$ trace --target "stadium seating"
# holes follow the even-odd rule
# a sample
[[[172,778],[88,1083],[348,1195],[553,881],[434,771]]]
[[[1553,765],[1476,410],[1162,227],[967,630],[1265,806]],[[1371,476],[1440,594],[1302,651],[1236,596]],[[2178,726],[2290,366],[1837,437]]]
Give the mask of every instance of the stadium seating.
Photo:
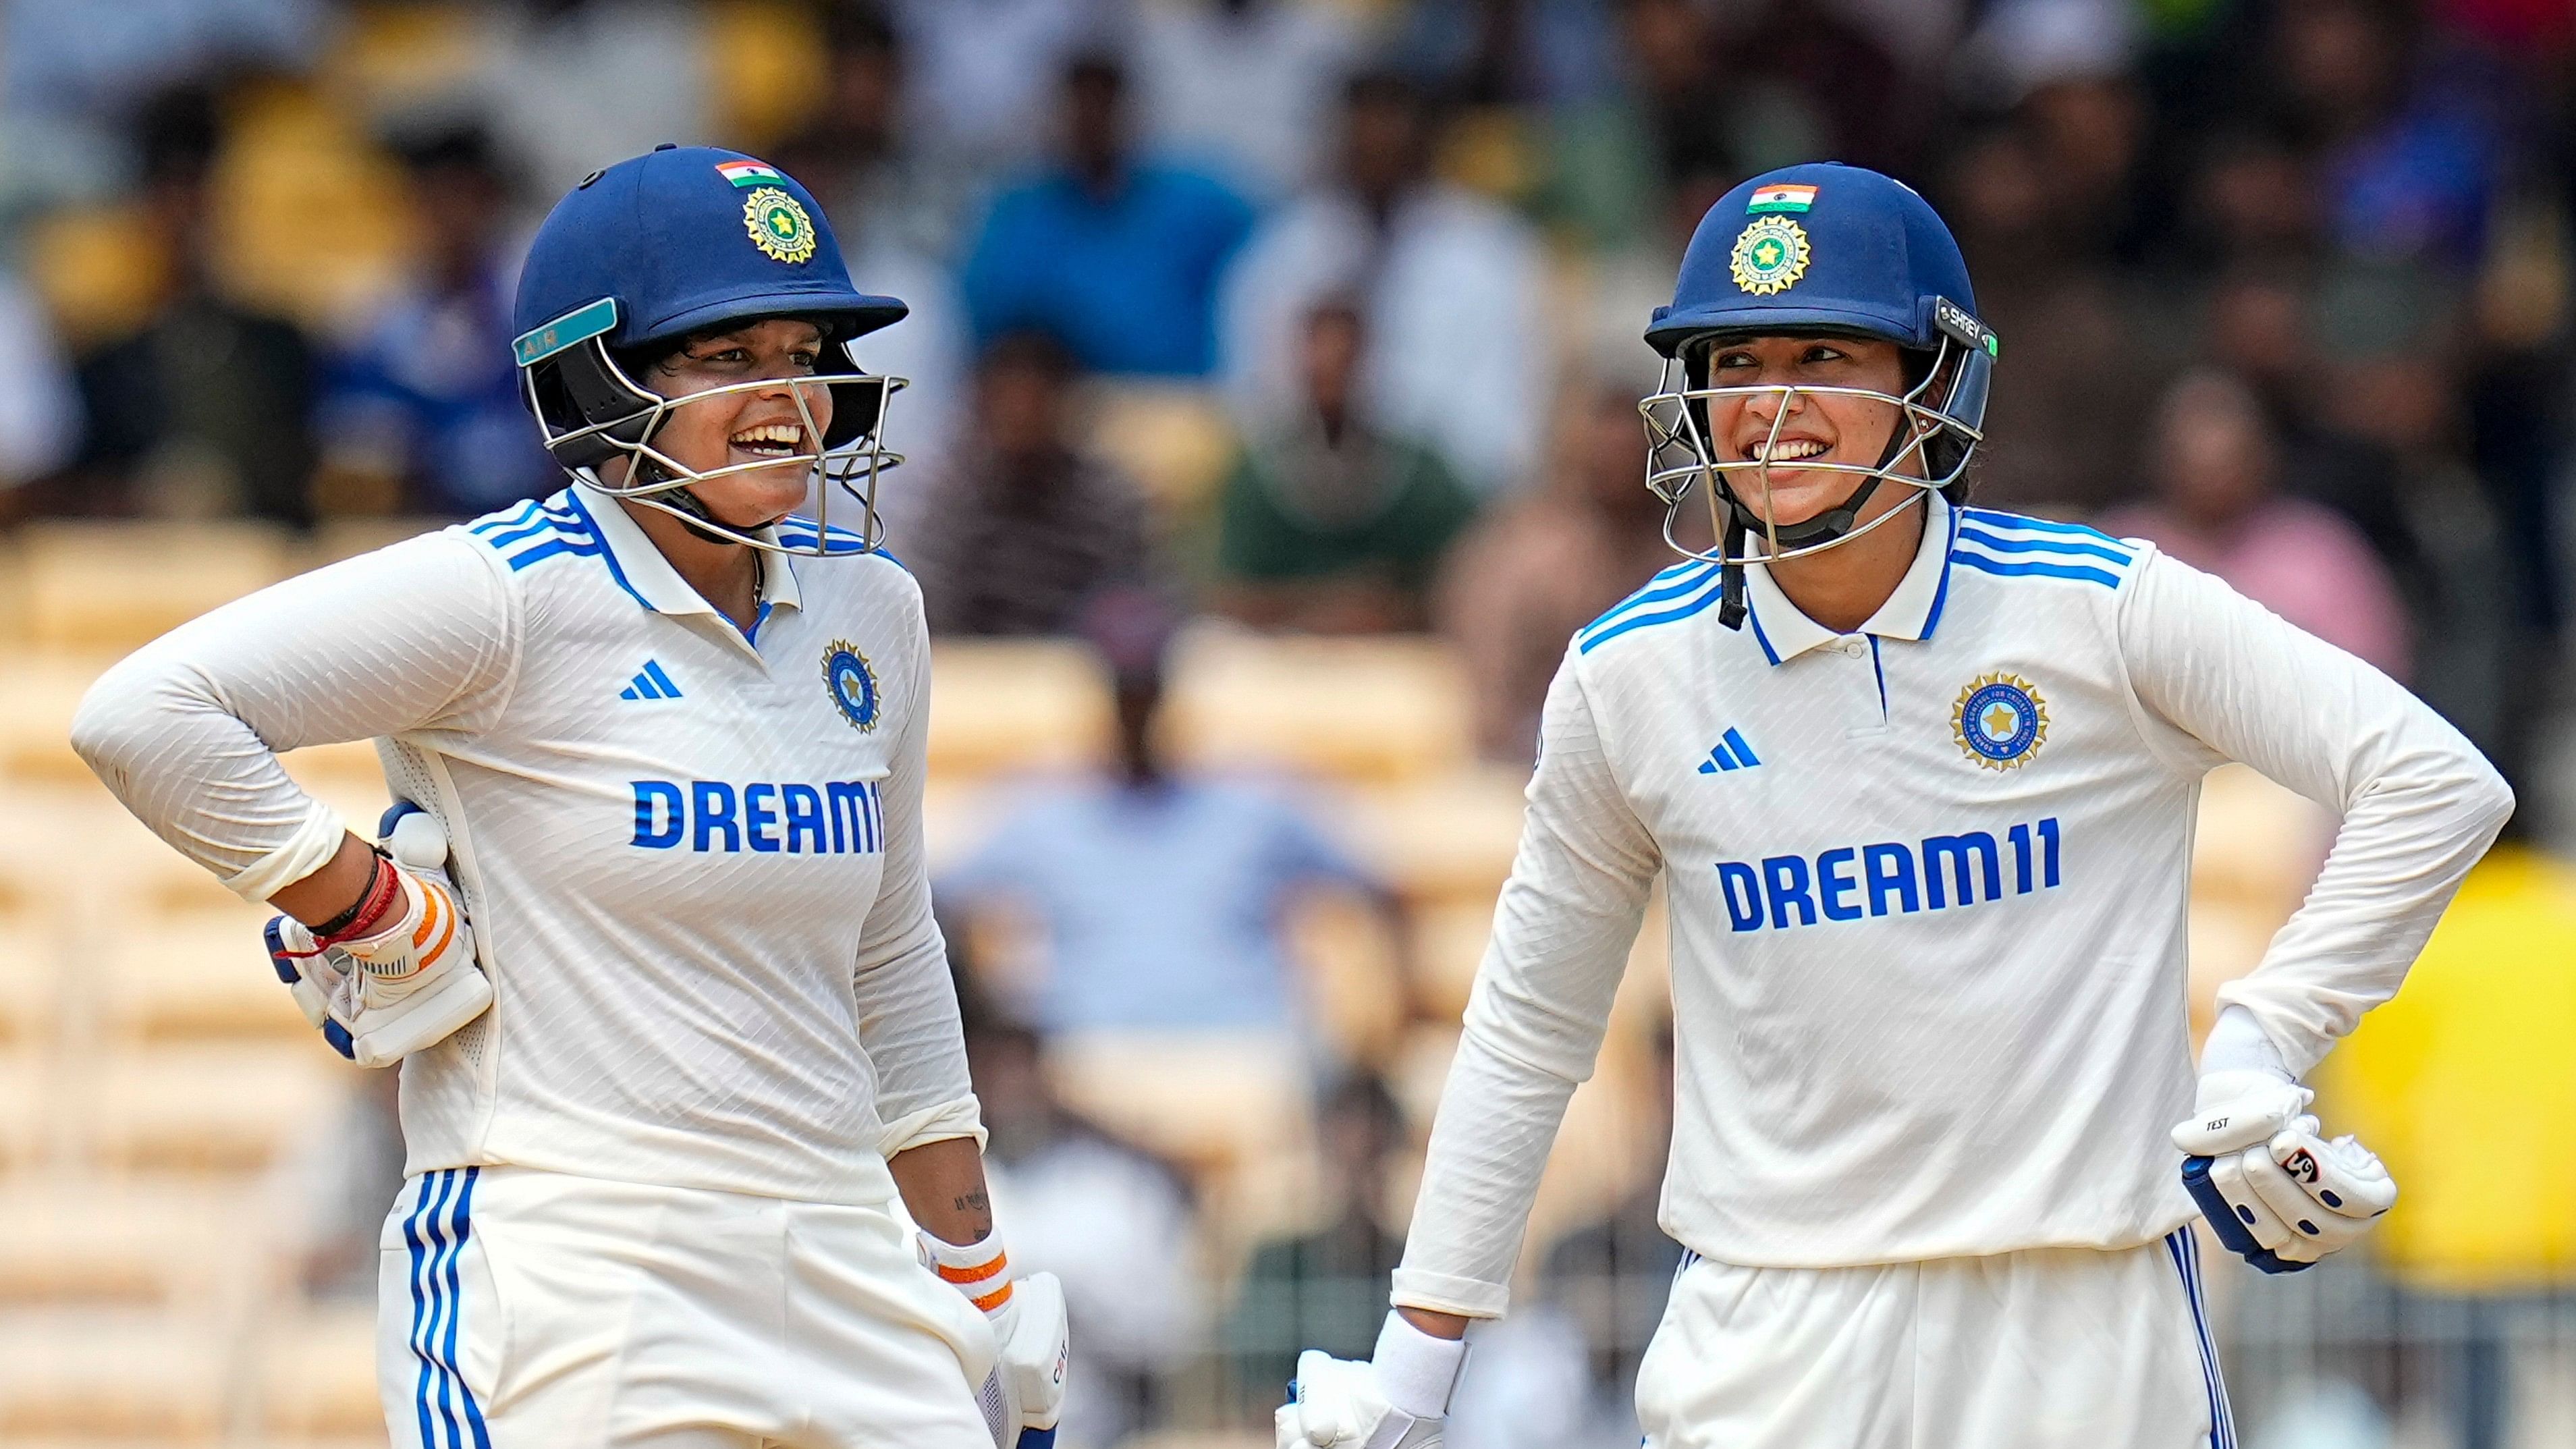
[[[118,1311],[75,1310],[0,1317],[0,1441],[22,1449],[58,1443],[115,1444],[121,1449],[215,1442],[228,1414],[231,1348],[218,1325],[198,1318]]]
[[[258,1418],[268,1438],[300,1445],[383,1443],[385,1436],[374,1365],[374,1311],[371,1303],[324,1305],[281,1315],[261,1333]]]
[[[21,567],[26,641],[48,649],[124,652],[212,608],[282,578],[292,571],[293,551],[283,531],[251,522],[127,523],[48,522],[28,525],[23,532]]]

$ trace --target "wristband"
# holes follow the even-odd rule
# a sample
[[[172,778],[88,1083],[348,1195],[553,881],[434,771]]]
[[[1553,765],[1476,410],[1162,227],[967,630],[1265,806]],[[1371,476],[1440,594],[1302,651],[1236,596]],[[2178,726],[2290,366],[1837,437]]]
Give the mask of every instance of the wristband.
[[[288,953],[292,955],[313,954],[350,940],[364,939],[380,926],[385,915],[402,897],[399,871],[379,852],[373,858],[373,871],[368,888],[353,905],[330,919],[307,928],[315,942],[316,950],[311,953]]]
[[[1467,1352],[1466,1341],[1441,1338],[1418,1329],[1398,1312],[1390,1309],[1371,1357],[1379,1385],[1391,1407],[1420,1419],[1444,1418]]]
[[[1009,1304],[1013,1290],[1010,1265],[998,1233],[990,1234],[973,1245],[953,1245],[925,1231],[919,1236],[930,1266],[940,1278],[963,1293],[976,1308],[991,1316]]]

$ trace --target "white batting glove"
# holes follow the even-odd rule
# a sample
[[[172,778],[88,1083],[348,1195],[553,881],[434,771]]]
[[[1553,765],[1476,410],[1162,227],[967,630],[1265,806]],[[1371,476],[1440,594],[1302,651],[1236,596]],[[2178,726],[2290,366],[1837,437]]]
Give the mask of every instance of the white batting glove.
[[[474,960],[472,932],[445,868],[449,844],[435,817],[405,801],[387,813],[376,873],[358,916],[347,927],[321,939],[289,916],[270,920],[265,934],[275,968],[305,1016],[341,1054],[364,1068],[387,1065],[453,1034],[488,1009],[493,999],[490,983]]]
[[[2395,1203],[2398,1188],[2380,1160],[2351,1136],[2326,1141],[2318,1118],[2306,1111],[2314,1095],[2277,1066],[2209,1063],[2219,1069],[2205,1071],[2199,1082],[2196,1116],[2173,1129],[2174,1144],[2186,1154],[2182,1179],[2223,1244],[2266,1273],[2297,1272],[2353,1242]],[[2228,1051],[2214,1032],[2212,1057]]]
[[[1443,1443],[1446,1413],[1465,1359],[1466,1342],[1428,1335],[1391,1310],[1369,1362],[1342,1360],[1313,1349],[1300,1354],[1290,1400],[1274,1416],[1276,1449],[1433,1449]]]
[[[954,1245],[925,1232],[919,1234],[923,1262],[985,1314],[994,1331],[999,1353],[976,1397],[998,1449],[1052,1449],[1061,1412],[1069,1360],[1069,1329],[1065,1302],[1059,1281],[1049,1272],[1016,1277],[997,1233],[971,1245]]]

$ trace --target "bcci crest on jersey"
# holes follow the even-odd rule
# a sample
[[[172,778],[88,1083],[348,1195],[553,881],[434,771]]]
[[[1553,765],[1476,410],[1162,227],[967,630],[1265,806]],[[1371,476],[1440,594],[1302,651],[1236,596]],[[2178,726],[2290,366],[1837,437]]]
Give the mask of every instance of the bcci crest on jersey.
[[[1964,688],[1953,708],[1954,737],[1963,751],[1982,768],[2010,770],[2030,761],[2045,741],[2048,724],[2045,702],[2031,682],[2016,675],[1998,673],[1979,677]]]
[[[847,640],[835,640],[824,651],[822,666],[824,679],[834,703],[849,723],[863,733],[872,733],[877,724],[880,702],[879,686],[870,661]]]

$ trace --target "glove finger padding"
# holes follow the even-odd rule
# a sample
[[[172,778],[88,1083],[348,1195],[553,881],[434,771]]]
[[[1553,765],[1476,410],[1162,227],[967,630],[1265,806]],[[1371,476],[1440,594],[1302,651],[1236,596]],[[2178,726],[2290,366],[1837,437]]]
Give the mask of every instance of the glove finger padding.
[[[1069,1329],[1065,1300],[1057,1277],[1039,1271],[1016,1281],[1008,1324],[996,1323],[1001,1330],[997,1368],[1013,1420],[1022,1430],[1053,1431],[1060,1416],[1069,1360]],[[1035,1449],[1025,1431],[1019,1438],[1020,1449]]]
[[[2297,1120],[2314,1099],[2311,1090],[2262,1071],[2230,1071],[2211,1074],[2200,1082],[2197,1115],[2172,1129],[2174,1146],[2188,1155],[2217,1157],[2263,1144]]]

